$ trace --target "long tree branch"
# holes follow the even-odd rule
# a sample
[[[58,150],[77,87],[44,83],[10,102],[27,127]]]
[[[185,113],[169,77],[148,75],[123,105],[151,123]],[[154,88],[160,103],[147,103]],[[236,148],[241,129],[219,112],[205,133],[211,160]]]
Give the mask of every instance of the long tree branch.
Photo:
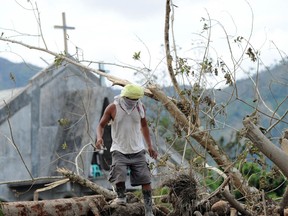
[[[124,85],[131,82],[125,80],[121,80],[114,76],[108,74],[102,71],[93,69],[85,66],[83,64],[79,63],[74,60],[70,58],[65,56],[66,55],[56,53],[50,50],[44,48],[32,46],[19,41],[1,37],[0,38],[1,41],[9,42],[11,43],[20,45],[32,50],[36,50],[44,52],[56,57],[58,59],[63,60],[77,66],[95,73],[101,76],[103,76],[105,77],[113,83],[115,82],[120,84]]]
[[[256,188],[249,186],[247,181],[243,177],[241,173],[237,169],[233,167],[233,163],[229,159],[228,157],[218,145],[211,135],[207,131],[202,131],[194,125],[189,123],[187,118],[177,107],[172,101],[168,99],[166,95],[159,89],[155,86],[150,85],[148,88],[159,101],[164,105],[167,110],[175,120],[177,122],[183,127],[187,134],[190,129],[192,138],[194,138],[211,156],[219,166],[227,172],[228,172],[232,182],[237,189],[244,195],[253,194],[256,192],[258,192]],[[246,199],[257,199],[257,196],[251,196]]]
[[[16,149],[16,150],[19,155],[21,160],[25,167],[25,168],[29,174],[32,180],[34,181],[34,178],[31,172],[27,166],[23,157],[14,139],[12,127],[9,119],[10,117],[10,111],[8,106],[8,115],[7,120],[8,124],[11,137],[11,142],[12,140],[13,145]],[[7,105],[5,101],[4,100],[5,104],[6,105]]]
[[[171,80],[176,91],[181,98],[182,100],[186,101],[186,100],[182,93],[181,95],[181,90],[174,74],[172,62],[173,62],[173,59],[171,55],[170,45],[169,36],[170,17],[171,7],[171,2],[172,1],[168,0],[166,2],[166,11],[165,20],[164,39],[165,47],[167,66],[168,70]]]

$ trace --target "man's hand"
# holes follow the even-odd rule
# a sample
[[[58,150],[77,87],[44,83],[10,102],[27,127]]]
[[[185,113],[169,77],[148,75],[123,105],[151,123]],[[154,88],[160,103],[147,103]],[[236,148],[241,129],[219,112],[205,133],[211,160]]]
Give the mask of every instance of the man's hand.
[[[97,140],[95,144],[96,149],[100,149],[99,150],[103,149],[104,145],[104,142],[102,138],[101,138],[97,139]]]
[[[154,150],[153,147],[149,147],[148,150],[150,157],[151,157],[156,160],[158,155],[157,151]]]

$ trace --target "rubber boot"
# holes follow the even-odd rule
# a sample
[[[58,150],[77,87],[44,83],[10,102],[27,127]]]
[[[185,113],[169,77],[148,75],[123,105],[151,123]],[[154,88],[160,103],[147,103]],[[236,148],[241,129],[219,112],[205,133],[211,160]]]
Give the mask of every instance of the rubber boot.
[[[152,192],[149,190],[142,190],[143,198],[144,198],[144,202],[145,216],[154,216],[153,212],[152,201]]]
[[[120,198],[124,198],[127,196],[125,194],[126,190],[125,183],[120,183],[116,184],[116,189],[117,197]]]
[[[127,201],[125,191],[126,193],[126,190],[125,183],[118,183],[117,185],[116,183],[116,188],[117,198],[113,200],[110,204],[126,205]]]

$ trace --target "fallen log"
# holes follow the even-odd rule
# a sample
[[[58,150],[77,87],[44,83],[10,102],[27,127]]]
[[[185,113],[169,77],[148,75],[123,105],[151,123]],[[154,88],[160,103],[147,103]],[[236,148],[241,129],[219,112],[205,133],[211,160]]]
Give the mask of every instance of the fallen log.
[[[102,216],[96,212],[101,212],[102,208],[108,203],[105,200],[104,196],[100,195],[94,195],[92,196],[87,196],[74,198],[49,200],[35,201],[10,202],[1,203],[0,212],[2,211],[3,215],[8,216],[13,216],[17,215],[26,216],[60,216],[73,215],[82,216],[91,214],[93,211],[93,215],[98,216]]]

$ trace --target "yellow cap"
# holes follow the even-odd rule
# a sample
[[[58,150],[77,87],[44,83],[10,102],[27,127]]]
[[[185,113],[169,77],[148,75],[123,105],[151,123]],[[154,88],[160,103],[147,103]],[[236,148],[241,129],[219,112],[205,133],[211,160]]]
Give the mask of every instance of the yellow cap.
[[[122,89],[121,93],[121,97],[126,97],[132,99],[138,99],[144,96],[144,89],[140,86],[133,84],[128,84]]]

